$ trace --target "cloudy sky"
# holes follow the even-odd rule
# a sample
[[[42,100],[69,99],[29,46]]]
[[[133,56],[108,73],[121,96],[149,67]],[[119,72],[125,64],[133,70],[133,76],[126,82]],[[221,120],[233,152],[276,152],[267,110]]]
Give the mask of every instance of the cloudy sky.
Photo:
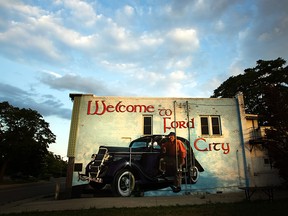
[[[256,60],[272,60],[281,57],[288,61],[288,1],[284,0],[149,0],[85,0],[0,0],[0,102],[7,101],[12,105],[22,108],[31,108],[37,110],[50,125],[52,131],[57,137],[57,142],[48,149],[53,152],[66,157],[72,104],[68,93],[91,93],[101,96],[210,97],[218,86],[230,76],[242,73],[244,69],[256,66]]]

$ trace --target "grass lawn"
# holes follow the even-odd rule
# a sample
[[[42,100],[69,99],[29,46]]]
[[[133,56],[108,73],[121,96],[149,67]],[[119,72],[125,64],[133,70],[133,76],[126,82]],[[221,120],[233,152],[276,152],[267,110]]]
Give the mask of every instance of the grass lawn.
[[[219,215],[224,216],[236,216],[241,215],[247,216],[251,215],[255,216],[259,215],[264,216],[278,216],[287,215],[288,211],[288,198],[285,199],[275,200],[271,202],[264,200],[255,201],[251,202],[245,201],[237,203],[229,203],[221,204],[223,203],[198,205],[180,206],[151,207],[128,208],[91,209],[61,211],[39,212],[30,212],[18,213],[4,214],[11,216],[13,215],[26,216],[30,215],[35,216],[41,215],[42,216],[86,216],[115,216],[113,215],[122,216],[166,216],[215,216]]]

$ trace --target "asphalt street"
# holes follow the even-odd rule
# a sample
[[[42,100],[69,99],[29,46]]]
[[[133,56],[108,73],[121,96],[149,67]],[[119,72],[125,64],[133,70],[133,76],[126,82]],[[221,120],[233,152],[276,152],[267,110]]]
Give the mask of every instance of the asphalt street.
[[[58,178],[56,179],[52,179],[49,181],[43,181],[27,183],[15,183],[8,185],[0,185],[0,206],[4,204],[23,200],[38,197],[42,197],[54,195],[56,190],[56,186],[57,186],[62,189],[66,188],[65,187],[65,178]]]

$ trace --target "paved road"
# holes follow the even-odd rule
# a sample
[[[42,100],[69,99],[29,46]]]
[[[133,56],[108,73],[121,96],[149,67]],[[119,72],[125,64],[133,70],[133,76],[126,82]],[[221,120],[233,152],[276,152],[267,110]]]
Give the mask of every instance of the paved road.
[[[49,181],[42,181],[38,182],[21,184],[3,185],[0,186],[0,205],[30,198],[41,196],[41,197],[55,194],[56,186],[56,184],[60,184],[60,188],[64,188],[65,182],[65,178],[60,178],[62,179],[56,179]]]

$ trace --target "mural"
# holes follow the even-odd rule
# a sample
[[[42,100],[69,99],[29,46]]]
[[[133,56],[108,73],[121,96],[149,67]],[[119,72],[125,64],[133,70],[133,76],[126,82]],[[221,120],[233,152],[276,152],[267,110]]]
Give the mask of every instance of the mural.
[[[203,168],[197,160],[195,156],[188,140],[181,137],[176,137],[175,133],[171,132],[168,136],[160,135],[151,135],[142,137],[132,141],[128,147],[100,146],[97,154],[94,154],[91,162],[86,166],[85,173],[79,173],[79,179],[83,181],[88,181],[91,186],[97,190],[101,189],[109,183],[115,196],[130,196],[133,194],[139,194],[148,191],[170,187],[174,193],[181,192],[181,183],[190,184],[196,184],[199,177],[199,172],[204,172]]]
[[[190,193],[200,191],[215,191],[238,190],[239,185],[245,183],[245,176],[242,170],[244,161],[241,145],[241,132],[238,104],[235,98],[214,99],[208,98],[204,99],[194,98],[144,98],[122,97],[98,97],[91,95],[82,95],[75,100],[73,109],[74,119],[72,119],[68,152],[68,157],[75,157],[74,163],[83,165],[79,172],[85,181],[91,181],[91,177],[85,169],[86,164],[91,164],[91,154],[102,154],[100,150],[103,146],[110,156],[103,163],[107,163],[109,159],[118,157],[116,151],[128,154],[121,155],[121,159],[126,158],[129,166],[132,160],[136,161],[140,153],[150,157],[154,153],[159,158],[163,152],[161,146],[169,133],[173,132],[184,143],[190,143],[186,146],[187,156],[190,151],[194,154],[186,157],[185,165],[182,174],[181,193]],[[123,177],[128,185],[135,184],[142,174],[126,173]],[[72,186],[83,184],[79,179],[78,172],[73,172]],[[138,139],[146,145],[144,150],[132,146]],[[161,159],[156,163],[157,171],[157,179],[161,174]],[[198,167],[194,164],[186,166],[192,162],[186,160],[197,159]],[[172,190],[168,187],[174,184],[170,182],[166,186],[165,193]],[[110,176],[111,180],[118,173],[111,171]],[[135,182],[127,183],[127,179],[136,178]],[[162,193],[164,189],[153,192]],[[134,166],[140,166],[139,160]],[[197,184],[192,180],[197,177]],[[149,130],[151,134],[143,134]],[[144,118],[149,120],[147,125]],[[198,174],[193,177],[193,172]],[[163,188],[154,186],[156,189]],[[136,153],[131,152],[131,148]],[[114,164],[113,166],[123,166]],[[120,194],[119,189],[116,193]],[[99,180],[101,175],[98,175]]]

